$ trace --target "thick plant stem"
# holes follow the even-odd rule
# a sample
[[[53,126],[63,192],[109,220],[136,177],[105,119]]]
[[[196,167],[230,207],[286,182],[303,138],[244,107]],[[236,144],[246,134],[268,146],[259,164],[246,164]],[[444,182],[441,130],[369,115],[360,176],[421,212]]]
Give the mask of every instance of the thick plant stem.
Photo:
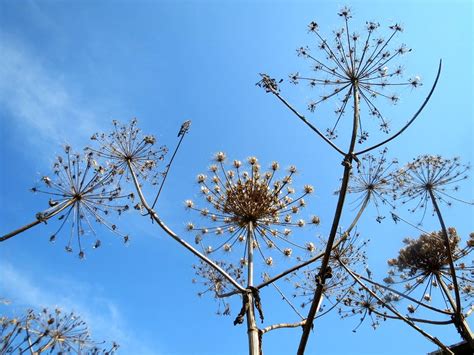
[[[128,165],[132,178],[135,188],[139,196],[141,202],[144,208],[145,208],[152,219],[154,221],[171,237],[204,262],[208,265],[213,268],[221,274],[237,289],[242,293],[246,293],[246,289],[243,287],[232,277],[213,261],[197,250],[191,245],[183,239],[181,238],[173,231],[161,220],[156,212],[150,207],[145,198],[142,191],[136,175],[129,161]]]
[[[458,316],[462,313],[461,304],[461,300],[459,292],[459,288],[457,280],[453,257],[449,239],[448,232],[441,214],[437,201],[431,188],[428,189],[433,206],[435,210],[442,229],[442,233],[446,250],[446,254],[448,259],[449,267],[453,283],[456,302],[455,312]]]
[[[254,302],[255,302],[253,294],[249,291],[248,296],[247,321],[247,328],[249,347],[249,355],[260,355],[260,349],[259,332],[256,323],[254,307]],[[250,220],[247,227],[247,237],[248,271],[247,276],[248,278],[247,287],[249,290],[253,287],[254,269],[253,253],[254,237],[253,224]]]
[[[359,97],[358,82],[355,80],[353,84],[353,94],[354,110],[352,134],[351,140],[348,152],[343,162],[344,169],[343,176],[336,209],[326,247],[325,252],[317,279],[317,286],[306,321],[300,341],[297,354],[302,355],[304,354],[310,332],[312,328],[315,316],[320,304],[322,298],[329,261],[341,217],[349,182],[352,167],[353,155],[359,124]]]
[[[442,229],[442,234],[444,238],[444,242],[448,259],[449,266],[452,279],[455,297],[455,315],[453,320],[462,338],[468,342],[472,350],[474,350],[474,336],[468,325],[462,312],[461,298],[460,296],[455,267],[447,229],[435,196],[432,189],[428,189],[430,196],[432,202]],[[448,289],[444,292],[450,297]],[[437,278],[442,282],[441,277]]]
[[[9,233],[1,237],[0,238],[0,242],[2,242],[11,238],[37,225],[48,220],[61,212],[67,208],[75,203],[77,201],[74,199],[72,199],[68,201],[62,206],[50,213],[46,214],[40,219],[38,219]]]
[[[453,318],[453,322],[458,330],[462,338],[467,341],[470,346],[471,350],[474,350],[474,345],[473,334],[464,316],[461,311],[461,315],[459,317],[456,313]],[[437,280],[448,300],[453,308],[455,307],[455,302],[452,298],[451,294],[447,286],[443,280],[440,274],[435,274]]]

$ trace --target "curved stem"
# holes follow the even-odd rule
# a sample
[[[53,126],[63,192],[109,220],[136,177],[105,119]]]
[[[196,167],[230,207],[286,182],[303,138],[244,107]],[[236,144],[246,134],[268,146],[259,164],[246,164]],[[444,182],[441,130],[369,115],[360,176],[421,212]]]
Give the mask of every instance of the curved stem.
[[[455,354],[451,350],[435,337],[432,336],[423,330],[407,318],[400,313],[393,307],[385,302],[374,292],[361,281],[359,277],[357,277],[340,259],[339,262],[340,264],[353,279],[365,290],[385,306],[389,310],[394,314],[401,320],[419,332],[424,336],[429,339],[444,350],[448,354]]]
[[[139,183],[136,175],[129,161],[128,163],[128,167],[130,171],[135,188],[144,207],[147,211],[152,219],[171,237],[204,262],[213,268],[220,273],[235,287],[242,293],[246,292],[245,288],[241,286],[238,282],[213,261],[197,250],[183,239],[181,238],[162,221],[157,214],[148,204],[144,196]]]
[[[350,178],[352,167],[352,162],[354,157],[353,153],[357,137],[357,133],[359,125],[360,114],[359,109],[359,93],[358,82],[354,79],[353,86],[353,95],[354,109],[352,135],[348,151],[343,162],[344,169],[343,176],[336,209],[329,237],[327,243],[325,252],[317,278],[318,282],[314,297],[307,317],[307,321],[304,326],[297,353],[299,355],[303,355],[306,347],[312,325],[322,297],[325,283],[327,269],[341,217]]]
[[[452,320],[440,321],[429,320],[417,318],[409,317],[405,317],[410,321],[420,323],[424,323],[436,325],[446,325],[451,324],[454,322]],[[397,316],[393,316],[383,313],[380,312],[376,310],[372,310],[373,313],[383,318],[393,319],[395,320],[399,320],[401,319]]]
[[[428,95],[425,99],[423,103],[417,111],[409,121],[397,133],[393,135],[389,138],[375,145],[355,153],[353,153],[357,156],[366,153],[379,147],[389,142],[397,137],[405,131],[415,120],[422,111],[430,99],[437,85],[438,80],[440,76],[442,65],[442,61],[440,58],[439,64],[438,71],[433,85]]]
[[[392,288],[379,283],[363,276],[353,271],[354,274],[362,280],[371,284],[377,287],[379,287],[396,294],[402,297],[423,307],[442,314],[452,316],[452,312],[448,312],[437,308],[426,304],[410,296],[403,293]]]

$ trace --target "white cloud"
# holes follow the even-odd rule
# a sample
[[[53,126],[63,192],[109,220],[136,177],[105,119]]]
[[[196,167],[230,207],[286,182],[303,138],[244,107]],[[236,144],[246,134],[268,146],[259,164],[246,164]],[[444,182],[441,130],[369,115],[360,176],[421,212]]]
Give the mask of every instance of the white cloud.
[[[43,144],[48,145],[62,143],[66,140],[71,143],[82,142],[94,132],[97,131],[95,113],[78,102],[84,98],[76,97],[58,72],[42,64],[38,56],[20,41],[4,33],[0,33],[0,106],[6,111],[18,130],[22,130],[27,141],[37,147]]]
[[[26,272],[5,261],[0,261],[0,287],[1,297],[12,303],[8,307],[14,307],[16,312],[29,308],[40,309],[45,307],[51,309],[58,307],[66,312],[73,311],[87,323],[95,340],[102,340],[115,341],[119,343],[123,354],[131,353],[149,355],[158,353],[154,346],[148,346],[145,340],[139,338],[132,326],[128,326],[123,318],[117,305],[111,300],[101,295],[100,287],[67,279],[63,279],[59,277],[42,276],[35,272]]]

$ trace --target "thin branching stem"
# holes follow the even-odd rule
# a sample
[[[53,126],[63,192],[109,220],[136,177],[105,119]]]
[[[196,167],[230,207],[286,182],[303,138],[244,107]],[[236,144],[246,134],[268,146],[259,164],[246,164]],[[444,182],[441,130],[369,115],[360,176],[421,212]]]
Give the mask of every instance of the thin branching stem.
[[[353,120],[352,135],[348,151],[343,162],[344,169],[343,176],[336,209],[329,237],[327,243],[325,252],[317,278],[318,282],[307,318],[307,321],[304,326],[298,349],[298,355],[303,355],[305,350],[314,319],[322,297],[325,283],[327,268],[329,264],[330,257],[333,247],[342,213],[347,192],[352,168],[353,154],[354,148],[356,141],[360,117],[359,116],[359,93],[357,80],[353,84],[353,91],[354,113]]]
[[[2,242],[11,238],[18,234],[19,234],[43,222],[45,222],[56,215],[60,213],[67,208],[72,205],[77,201],[74,198],[69,200],[64,204],[56,210],[50,213],[45,213],[41,214],[41,218],[36,218],[38,219],[34,221],[5,235],[1,237],[0,238],[0,242]]]
[[[271,92],[286,106],[302,121],[312,130],[328,144],[339,153],[344,156],[346,154],[330,140],[316,127],[309,122],[305,117],[305,116],[301,114],[287,101],[281,96],[279,92],[271,88]]]
[[[361,281],[361,279],[350,270],[345,263],[340,260],[339,263],[358,284],[365,290],[380,302],[385,305],[386,308],[411,327],[413,328],[444,350],[448,354],[455,354],[451,350],[438,339],[429,334],[415,324],[396,310],[395,308],[388,304],[382,299],[370,288]]]
[[[183,239],[181,238],[172,230],[160,219],[158,215],[149,205],[146,199],[143,194],[141,187],[132,165],[128,161],[128,167],[130,171],[134,185],[143,206],[147,211],[152,219],[171,237],[195,255],[204,262],[213,268],[220,273],[235,287],[242,293],[246,292],[245,288],[241,285],[218,265],[210,259],[200,252],[193,247]]]

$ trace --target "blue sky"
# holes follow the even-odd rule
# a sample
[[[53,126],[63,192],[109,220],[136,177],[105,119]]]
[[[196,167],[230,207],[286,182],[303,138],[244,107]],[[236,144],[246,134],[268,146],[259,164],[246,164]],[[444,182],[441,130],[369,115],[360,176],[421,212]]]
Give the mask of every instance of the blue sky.
[[[295,187],[311,182],[317,192],[308,202],[310,212],[321,215],[322,225],[304,232],[310,237],[328,234],[341,168],[339,158],[273,97],[255,86],[262,71],[285,80],[290,72],[307,70],[307,63],[296,55],[295,48],[314,44],[305,26],[314,19],[328,37],[341,23],[336,13],[345,3],[325,1],[20,1],[7,0],[0,2],[0,142],[2,161],[0,178],[1,230],[7,232],[33,220],[35,213],[47,207],[47,199],[28,192],[43,174],[48,174],[55,156],[61,153],[61,145],[68,143],[80,151],[94,132],[111,130],[111,119],[126,121],[136,116],[144,132],[154,134],[160,142],[173,148],[181,122],[191,118],[193,124],[173,167],[158,209],[165,222],[184,235],[186,223],[194,217],[183,209],[183,201],[198,196],[195,175],[207,169],[214,152],[225,151],[232,160],[257,155],[264,166],[277,159],[283,167],[294,163],[301,171],[295,179]],[[42,225],[0,245],[0,295],[14,302],[4,312],[18,312],[30,306],[58,306],[76,311],[87,320],[96,338],[119,341],[123,354],[243,354],[247,349],[245,328],[231,325],[240,305],[234,301],[232,317],[215,316],[216,304],[210,297],[197,298],[198,287],[191,283],[195,258],[143,218],[130,213],[119,218],[120,228],[130,233],[133,241],[125,247],[112,235],[104,235],[102,249],[87,251],[86,261],[64,252],[62,240],[49,244],[50,226]],[[473,160],[473,10],[471,1],[351,1],[355,30],[371,19],[386,26],[399,21],[406,27],[396,43],[405,43],[414,50],[402,60],[408,75],[420,75],[425,85],[418,90],[401,90],[401,101],[396,107],[386,105],[395,127],[403,124],[423,100],[435,76],[439,59],[443,58],[443,71],[434,97],[416,123],[394,143],[389,144],[389,155],[403,162],[424,153],[460,156],[465,163]],[[336,313],[320,319],[310,339],[308,353],[333,354],[420,354],[435,348],[415,332],[396,322],[384,324],[376,332],[366,323],[352,334],[357,319],[340,321]],[[404,236],[417,234],[412,229],[374,221],[377,212],[369,209],[358,231],[371,240],[369,265],[380,278],[384,276],[387,259],[396,255]],[[269,354],[294,353],[300,336],[298,330],[282,330],[266,337],[263,350]],[[457,204],[446,211],[447,224],[456,226],[462,237],[474,230],[472,208]],[[268,297],[268,323],[294,319],[294,315],[268,290],[261,294]],[[304,86],[291,86],[287,81],[282,84],[282,92],[303,110],[312,92]],[[331,118],[331,107],[308,117],[322,126]],[[453,343],[459,341],[452,329],[427,329]],[[461,188],[461,197],[473,201],[472,179]],[[434,219],[425,221],[425,229],[437,229]],[[343,222],[350,222],[351,205]]]

